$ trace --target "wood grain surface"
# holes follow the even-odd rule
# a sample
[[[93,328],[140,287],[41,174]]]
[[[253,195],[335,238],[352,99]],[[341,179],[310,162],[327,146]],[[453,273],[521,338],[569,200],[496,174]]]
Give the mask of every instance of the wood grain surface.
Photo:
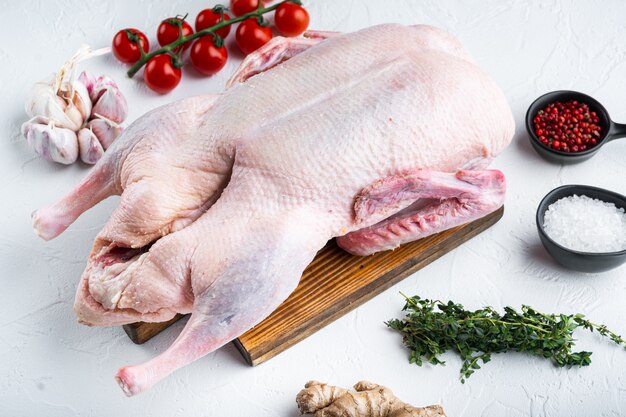
[[[304,272],[297,288],[270,316],[234,341],[247,362],[254,366],[269,359],[312,334],[443,255],[493,225],[503,216],[504,207],[476,221],[401,246],[395,250],[382,252],[366,257],[353,256],[342,250],[332,240],[320,251]],[[134,343],[144,343],[182,317],[178,316],[165,323],[135,323],[124,326],[124,329]]]

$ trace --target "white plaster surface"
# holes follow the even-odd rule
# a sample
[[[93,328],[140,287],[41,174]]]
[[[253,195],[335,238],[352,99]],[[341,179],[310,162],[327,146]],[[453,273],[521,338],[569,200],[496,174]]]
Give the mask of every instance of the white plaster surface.
[[[587,92],[604,103],[615,120],[626,121],[626,2],[617,1],[510,1],[308,0],[312,28],[347,32],[382,22],[431,23],[453,31],[502,87],[512,106],[518,127],[513,143],[493,164],[505,172],[509,185],[504,218],[494,227],[269,362],[255,368],[248,367],[231,344],[168,377],[151,390],[135,398],[125,398],[112,377],[118,367],[147,360],[166,348],[181,328],[181,323],[142,347],[132,344],[120,328],[89,328],[77,324],[72,308],[74,292],[93,238],[117,202],[111,198],[81,217],[63,236],[46,244],[31,231],[30,212],[64,194],[88,171],[85,165],[62,167],[35,157],[18,132],[26,117],[22,108],[29,86],[60,66],[83,43],[105,47],[118,29],[133,26],[147,31],[154,42],[154,30],[162,18],[188,12],[192,15],[215,1],[0,1],[0,93],[0,278],[3,287],[0,308],[0,417],[59,416],[296,416],[295,394],[309,378],[349,386],[363,378],[390,386],[402,399],[417,404],[442,403],[449,416],[467,417],[568,416],[626,416],[626,351],[594,335],[579,333],[579,348],[594,351],[590,368],[562,370],[543,360],[521,354],[498,355],[463,385],[458,380],[460,361],[456,354],[446,354],[447,367],[410,366],[398,335],[385,328],[383,321],[399,315],[403,301],[398,291],[446,300],[451,299],[470,307],[530,304],[548,312],[580,312],[626,335],[626,267],[602,274],[573,273],[558,267],[544,251],[535,232],[534,212],[539,201],[552,187],[572,183],[593,184],[626,194],[626,140],[609,144],[591,161],[575,166],[559,166],[542,161],[529,146],[522,124],[526,108],[536,96],[551,90],[569,88]],[[83,64],[83,68],[114,76],[129,99],[131,121],[158,105],[201,92],[220,91],[241,58],[232,59],[222,74],[206,80],[185,69],[181,87],[165,97],[153,94],[138,80],[124,78],[124,67],[108,55]]]

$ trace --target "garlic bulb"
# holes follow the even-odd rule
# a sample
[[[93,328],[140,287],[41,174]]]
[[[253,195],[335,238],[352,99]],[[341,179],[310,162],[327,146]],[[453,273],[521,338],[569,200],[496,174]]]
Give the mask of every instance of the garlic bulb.
[[[40,155],[48,160],[65,164],[70,164],[76,161],[78,156],[78,143],[76,133],[72,130],[65,128],[55,126],[51,120],[42,116],[36,116],[22,125],[22,133],[31,147]]]
[[[49,160],[65,164],[73,163],[78,157],[86,163],[94,164],[101,158],[104,152],[122,132],[120,124],[126,119],[128,112],[127,102],[114,81],[108,76],[95,77],[84,70],[76,80],[74,74],[76,64],[84,58],[109,52],[110,48],[93,51],[88,46],[82,46],[78,52],[63,65],[59,72],[35,84],[26,102],[25,109],[31,119],[22,125],[22,133],[31,147],[39,154]]]

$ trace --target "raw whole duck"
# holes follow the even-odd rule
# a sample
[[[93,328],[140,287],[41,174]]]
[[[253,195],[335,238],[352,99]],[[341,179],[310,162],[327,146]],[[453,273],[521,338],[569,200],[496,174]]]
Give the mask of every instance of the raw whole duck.
[[[121,194],[121,201],[106,225],[97,236],[76,296],[75,311],[82,324],[110,326],[139,321],[166,321],[178,313],[192,313],[186,327],[168,350],[146,363],[120,369],[115,377],[127,395],[137,394],[179,368],[224,345],[268,316],[295,288],[305,267],[329,239],[338,236],[341,247],[360,256],[374,253],[481,217],[503,205],[505,184],[502,172],[483,169],[510,141],[515,127],[509,106],[497,85],[478,67],[457,40],[442,30],[425,25],[410,27],[387,24],[348,34],[310,33],[308,38],[276,39],[247,57],[223,94],[190,98],[158,108],[135,121],[105,154],[86,178],[69,194],[56,203],[33,214],[34,226],[41,238],[50,239],[61,233],[83,212],[110,195]]]

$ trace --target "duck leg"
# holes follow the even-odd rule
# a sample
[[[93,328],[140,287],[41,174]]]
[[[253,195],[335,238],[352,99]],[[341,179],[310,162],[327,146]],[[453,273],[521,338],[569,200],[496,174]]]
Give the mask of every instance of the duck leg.
[[[109,196],[122,194],[120,203],[99,235],[94,248],[97,252],[102,247],[107,246],[136,248],[144,246],[160,237],[186,226],[202,214],[217,198],[227,182],[232,165],[232,155],[222,155],[228,147],[219,145],[220,137],[202,138],[211,145],[205,152],[208,162],[202,161],[185,162],[187,153],[197,139],[197,125],[203,114],[209,111],[219,95],[193,97],[158,108],[136,121],[117,139],[83,181],[57,202],[33,213],[33,222],[36,233],[46,240],[56,237],[69,227],[81,214]]]
[[[161,246],[158,252],[148,254],[148,259],[135,269],[134,274],[158,281],[181,280],[185,270],[190,271],[191,292],[194,298],[190,318],[181,334],[166,352],[143,364],[124,367],[117,372],[116,380],[128,396],[140,393],[171,373],[228,343],[267,317],[296,287],[302,272],[326,240],[305,223],[312,215],[298,215],[297,210],[269,215],[259,210],[253,216],[233,222],[223,220],[232,218],[234,211],[230,202],[222,204],[220,199],[206,215],[184,230],[163,238],[156,244]],[[193,246],[193,254],[186,268],[167,277],[154,276],[154,272],[163,274],[163,268],[152,268],[150,264],[159,263],[165,245],[176,249],[180,245]]]

